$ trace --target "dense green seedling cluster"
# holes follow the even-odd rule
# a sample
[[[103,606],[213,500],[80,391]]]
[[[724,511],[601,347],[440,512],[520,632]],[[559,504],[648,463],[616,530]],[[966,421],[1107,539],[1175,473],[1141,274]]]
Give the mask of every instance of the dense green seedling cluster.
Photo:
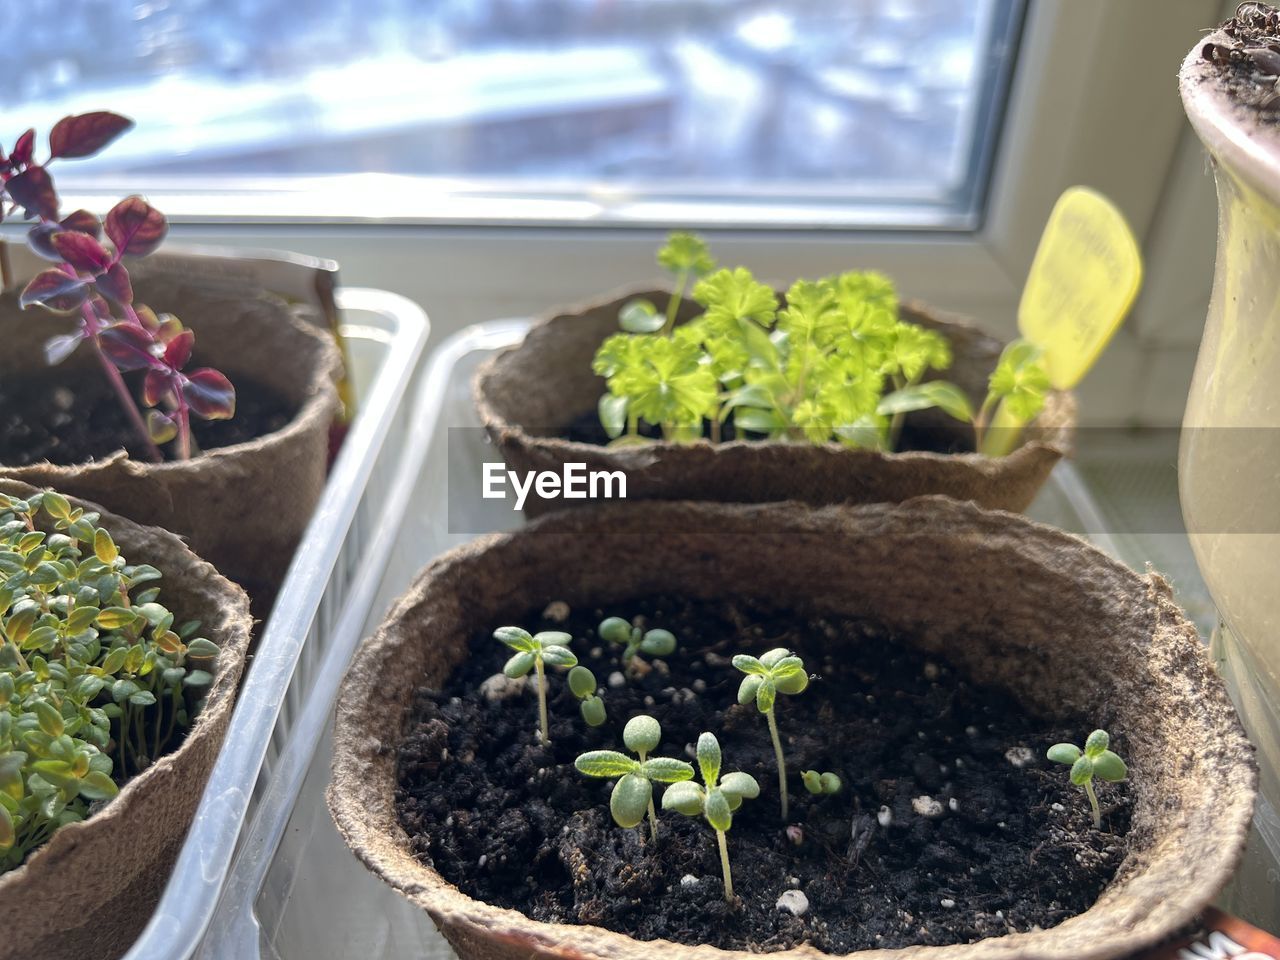
[[[120,784],[150,766],[188,726],[212,679],[219,647],[196,635],[199,623],[174,624],[175,616],[159,602],[159,587],[146,585],[162,578],[155,566],[128,563],[95,513],[84,512],[54,492],[40,492],[25,500],[0,493],[0,873],[14,868],[62,826],[85,819],[96,804],[114,797]]]

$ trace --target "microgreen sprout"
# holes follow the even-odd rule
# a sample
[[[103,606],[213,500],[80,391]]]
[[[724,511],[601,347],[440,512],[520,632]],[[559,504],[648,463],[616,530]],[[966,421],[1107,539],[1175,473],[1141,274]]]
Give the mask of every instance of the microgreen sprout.
[[[601,622],[597,632],[600,637],[610,643],[624,647],[620,658],[624,666],[629,665],[639,652],[658,657],[670,655],[677,646],[676,637],[669,631],[659,628],[644,630],[619,617],[609,617]]]
[[[1101,816],[1098,801],[1091,781],[1095,775],[1109,782],[1123,781],[1127,775],[1127,768],[1123,760],[1109,748],[1111,738],[1105,730],[1098,729],[1089,734],[1083,750],[1071,743],[1054,744],[1047,752],[1047,758],[1054,762],[1069,765],[1071,782],[1083,788],[1090,802],[1095,828],[1101,828]]]
[[[713,733],[705,732],[700,735],[697,745],[696,755],[704,786],[688,781],[675,783],[665,791],[662,800],[663,810],[672,810],[687,816],[703,816],[716,832],[721,862],[725,897],[731,904],[734,899],[731,868],[728,854],[726,834],[731,828],[733,815],[740,807],[743,800],[757,798],[761,789],[753,776],[743,772],[733,772],[720,776],[722,757],[720,745]]]
[[[1005,455],[1013,449],[1024,425],[1034,419],[1044,406],[1051,384],[1043,359],[1043,351],[1033,343],[1019,339],[1006,345],[990,378],[988,395],[973,421],[978,452],[991,456]]]
[[[543,632],[533,635],[519,627],[507,626],[496,629],[493,637],[517,652],[504,664],[503,673],[513,679],[527,675],[531,669],[535,671],[539,706],[540,738],[544,747],[550,744],[546,696],[545,665],[570,668],[577,665],[577,657],[567,648],[573,637],[564,632]]]
[[[638,756],[638,760],[616,751],[602,750],[584,753],[575,760],[575,767],[585,775],[607,779],[618,778],[610,797],[610,809],[615,822],[625,828],[637,827],[648,813],[652,838],[656,841],[658,834],[658,820],[654,806],[652,782],[674,784],[690,780],[693,776],[693,767],[688,763],[677,759],[648,756],[661,742],[661,727],[657,720],[649,716],[641,715],[631,719],[624,728],[623,739],[626,747]]]
[[[577,665],[572,668],[567,677],[567,682],[571,692],[580,702],[580,712],[583,719],[588,725],[594,727],[602,725],[607,718],[603,699],[597,695],[597,681],[592,671],[585,666]]]
[[[758,710],[766,716],[774,748],[778,774],[782,819],[787,820],[789,807],[784,754],[778,731],[775,714],[776,697],[780,693],[790,695],[798,694],[807,688],[809,678],[801,658],[784,648],[774,648],[758,658],[742,654],[733,657],[732,665],[747,675],[739,687],[738,702],[744,705],[754,700]]]
[[[820,773],[814,770],[807,770],[802,772],[801,777],[803,785],[807,792],[814,795],[832,795],[840,792],[843,785],[839,776],[831,772]]]

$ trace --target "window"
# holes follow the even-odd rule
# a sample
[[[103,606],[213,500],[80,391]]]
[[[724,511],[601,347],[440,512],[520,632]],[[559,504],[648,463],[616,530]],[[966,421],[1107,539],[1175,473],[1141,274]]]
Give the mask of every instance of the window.
[[[101,157],[63,169],[60,182],[73,189],[140,183],[174,214],[299,217],[612,222],[971,228],[977,225],[1021,17],[1021,0],[442,0],[431,4],[390,0],[32,0],[0,80],[7,115],[46,128],[63,113],[107,107],[136,118],[139,127]]]

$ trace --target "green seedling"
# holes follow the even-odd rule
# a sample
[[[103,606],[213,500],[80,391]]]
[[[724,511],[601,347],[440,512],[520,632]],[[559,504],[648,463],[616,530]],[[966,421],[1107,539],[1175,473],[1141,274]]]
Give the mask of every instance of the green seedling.
[[[508,626],[495,629],[493,637],[517,652],[504,664],[503,673],[513,679],[527,675],[531,670],[535,670],[539,705],[540,739],[544,746],[550,745],[546,695],[545,666],[570,667],[577,666],[577,657],[567,648],[572,639],[568,633],[549,631],[532,635],[523,629],[515,626]]]
[[[774,648],[758,658],[740,654],[733,657],[732,665],[747,675],[741,683],[738,693],[738,702],[744,705],[754,700],[758,710],[766,716],[774,748],[778,774],[782,819],[787,820],[789,807],[784,754],[778,731],[775,712],[777,694],[795,695],[806,689],[809,679],[801,658],[784,648]]]
[[[1061,743],[1053,745],[1047,752],[1047,758],[1054,762],[1069,765],[1071,782],[1083,788],[1090,802],[1095,828],[1101,829],[1101,817],[1099,805],[1092,783],[1094,775],[1109,782],[1119,782],[1127,777],[1127,767],[1123,760],[1109,749],[1110,739],[1106,730],[1097,729],[1088,736],[1083,752],[1075,744]]]
[[[754,777],[743,772],[733,772],[720,776],[722,761],[721,748],[715,736],[708,731],[699,736],[696,754],[704,785],[700,786],[692,781],[675,782],[663,795],[662,806],[664,810],[673,810],[685,816],[703,816],[716,832],[721,862],[725,897],[731,904],[734,898],[731,868],[728,853],[726,833],[731,829],[733,815],[741,806],[743,800],[757,798],[761,789]]]
[[[618,751],[603,750],[584,753],[575,760],[575,767],[585,775],[608,779],[618,778],[610,797],[610,811],[616,823],[625,828],[637,827],[648,813],[652,838],[656,841],[658,836],[658,820],[653,801],[653,782],[675,784],[693,779],[693,767],[688,763],[677,759],[647,756],[661,743],[661,729],[657,719],[642,714],[631,719],[624,728],[623,743],[640,759],[634,759]]]
[[[831,772],[820,773],[814,770],[805,770],[801,775],[803,785],[807,792],[814,795],[833,795],[840,792],[843,785],[839,776]]]
[[[603,699],[596,694],[597,682],[593,672],[584,665],[573,666],[568,675],[567,680],[571,693],[580,701],[580,712],[583,719],[589,726],[596,727],[602,725],[607,719],[606,711]]]
[[[1041,349],[1031,342],[1019,339],[1012,342],[1005,347],[990,378],[987,397],[973,420],[976,444],[979,452],[991,456],[1003,456],[1014,448],[1024,425],[1034,419],[1044,407],[1051,385]]]
[[[609,617],[602,621],[598,628],[598,635],[607,642],[624,647],[620,658],[624,666],[629,665],[638,653],[659,657],[671,654],[677,646],[677,640],[672,633],[664,629],[652,629],[644,631],[620,617]]]

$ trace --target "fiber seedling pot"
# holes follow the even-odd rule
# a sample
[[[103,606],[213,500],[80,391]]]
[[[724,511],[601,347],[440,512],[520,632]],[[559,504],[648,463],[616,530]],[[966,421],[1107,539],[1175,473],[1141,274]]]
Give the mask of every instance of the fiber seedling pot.
[[[552,315],[532,328],[522,344],[491,359],[477,373],[474,390],[481,420],[512,470],[561,472],[565,462],[586,463],[586,470],[626,471],[628,499],[704,500],[738,502],[800,501],[812,504],[896,502],[922,495],[941,494],[995,508],[1022,511],[1029,505],[1059,459],[1070,450],[1075,421],[1075,402],[1070,393],[1053,391],[1037,420],[1026,430],[1024,444],[1008,456],[993,458],[971,453],[942,453],[918,450],[890,453],[850,449],[839,444],[769,443],[741,440],[684,444],[663,443],[619,449],[565,439],[569,427],[585,415],[592,416],[606,383],[591,371],[591,361],[603,339],[617,331],[620,306],[637,296],[665,304],[667,290],[618,292],[604,301]],[[915,302],[901,306],[902,318],[945,335],[954,353],[953,366],[940,374],[967,392],[976,409],[981,403],[1003,344],[970,324]],[[972,428],[934,410],[907,415],[907,432],[927,433],[942,448],[972,449]],[[534,516],[576,501],[541,499],[531,490],[524,511]],[[681,304],[680,323],[696,315],[699,307],[687,299]]]
[[[162,527],[186,538],[195,551],[252,594],[259,617],[268,611],[326,480],[329,429],[339,405],[335,382],[341,370],[341,357],[331,338],[293,315],[285,303],[264,295],[246,296],[224,295],[173,280],[154,280],[139,284],[139,298],[159,312],[173,312],[197,335],[193,366],[211,365],[227,374],[240,393],[237,416],[248,416],[251,387],[267,388],[272,392],[274,429],[256,437],[208,449],[187,461],[148,462],[117,450],[85,463],[0,464],[0,474],[87,499],[138,522]],[[70,327],[68,321],[36,309],[20,310],[13,293],[0,297],[0,336],[7,346],[0,356],[0,382],[55,377],[97,386],[105,379],[88,346],[83,346],[59,367],[45,368],[42,346],[46,339]],[[100,405],[118,404],[108,390]]]
[[[200,620],[202,634],[220,647],[216,674],[204,704],[180,746],[126,783],[117,795],[86,820],[62,827],[19,868],[0,876],[0,960],[110,960],[123,954],[143,929],[163,890],[220,747],[233,707],[251,629],[248,597],[172,534],[103,512],[99,524],[108,529],[122,554],[134,563],[148,563],[161,570],[161,600],[182,620]],[[0,479],[0,492],[24,498],[36,491],[27,485]],[[99,512],[96,504],[72,500],[72,505]]]
[[[1194,630],[1174,604],[1162,577],[1138,575],[1082,541],[1061,531],[942,497],[905,502],[816,509],[793,503],[764,506],[653,502],[556,512],[514,533],[485,538],[446,554],[426,569],[356,656],[339,700],[328,803],[341,834],[370,869],[429,914],[464,960],[546,957],[646,960],[658,953],[706,959],[742,952],[637,939],[596,926],[548,923],[469,897],[412,854],[433,838],[410,839],[401,825],[399,748],[412,728],[416,690],[443,690],[455,670],[495,645],[487,633],[502,624],[528,622],[552,600],[599,615],[654,596],[724,604],[768,599],[791,617],[852,618],[879,625],[921,656],[948,661],[961,678],[1016,699],[1006,714],[1105,727],[1123,743],[1129,770],[1124,858],[1092,906],[1054,926],[948,946],[909,946],[891,955],[926,960],[1033,957],[1039,960],[1098,960],[1128,956],[1176,932],[1212,899],[1236,866],[1253,807],[1255,774],[1251,749]],[[734,769],[735,733],[727,707],[721,736],[729,769]],[[850,656],[879,635],[867,632],[826,653]],[[829,698],[862,700],[859,681],[830,691]],[[777,804],[768,776],[757,776],[766,793],[752,803]],[[798,946],[780,956],[822,957],[812,946]],[[416,783],[431,784],[430,766],[417,764]],[[503,811],[483,803],[473,813],[493,818]],[[755,865],[747,861],[734,869],[748,881]],[[1059,768],[1064,800],[1071,796],[1065,769]],[[1054,898],[1053,878],[1036,895]],[[1035,816],[1051,816],[1044,800]]]

